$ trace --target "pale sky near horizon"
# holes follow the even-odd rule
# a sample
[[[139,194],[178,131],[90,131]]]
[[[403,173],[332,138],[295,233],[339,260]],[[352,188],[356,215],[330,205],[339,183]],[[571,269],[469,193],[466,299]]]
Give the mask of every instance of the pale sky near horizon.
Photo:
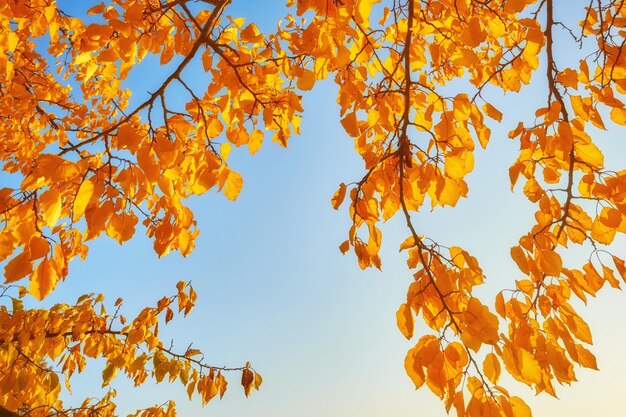
[[[198,398],[189,401],[182,385],[165,383],[132,389],[119,376],[115,381],[120,415],[174,398],[181,416],[298,417],[445,417],[444,404],[425,387],[416,392],[403,367],[404,354],[427,329],[419,323],[413,340],[407,342],[395,326],[395,312],[412,278],[397,245],[407,236],[400,217],[383,226],[382,270],[361,271],[353,254],[342,255],[336,247],[346,238],[350,220],[344,206],[339,212],[332,209],[329,200],[340,182],[358,181],[363,174],[362,163],[339,122],[336,89],[332,82],[322,82],[305,96],[302,135],[292,138],[286,150],[266,139],[259,153],[251,157],[245,148],[234,149],[228,162],[244,176],[244,187],[238,200],[232,203],[213,191],[191,202],[201,231],[195,250],[187,259],[173,253],[159,260],[140,229],[134,239],[120,247],[108,238],[94,241],[87,261],[72,263],[69,277],[45,302],[69,302],[85,292],[103,292],[111,304],[118,297],[124,297],[127,316],[173,292],[178,279],[191,280],[198,294],[198,304],[190,316],[161,328],[161,334],[174,338],[177,349],[183,352],[190,342],[205,352],[208,363],[237,367],[249,360],[265,379],[261,388],[246,399],[238,382],[239,374],[231,373],[228,392],[223,400],[214,400],[202,409]],[[508,255],[509,249],[532,224],[534,209],[518,188],[511,194],[507,170],[516,157],[517,143],[508,139],[506,132],[546,99],[539,79],[533,88],[500,101],[505,117],[501,126],[495,126],[488,150],[477,150],[475,169],[469,178],[470,196],[452,209],[425,211],[415,217],[419,230],[444,244],[461,246],[477,257],[489,280],[475,292],[491,307],[494,293],[502,288],[511,288],[521,275]],[[623,292],[605,288],[579,312],[592,328],[600,372],[575,369],[580,381],[569,387],[556,387],[560,400],[535,395],[528,387],[515,383],[506,385],[530,404],[535,416],[566,417],[585,416],[623,417],[626,409],[626,360],[626,305]],[[242,14],[271,28],[283,12],[282,1],[261,2],[234,1],[227,14]],[[626,138],[623,129],[612,124],[608,133],[597,134],[608,168],[621,169],[626,165]],[[74,378],[74,403],[100,389],[99,370]],[[150,70],[139,75],[145,85],[160,79],[158,70]],[[614,251],[626,256],[625,238],[618,239]]]

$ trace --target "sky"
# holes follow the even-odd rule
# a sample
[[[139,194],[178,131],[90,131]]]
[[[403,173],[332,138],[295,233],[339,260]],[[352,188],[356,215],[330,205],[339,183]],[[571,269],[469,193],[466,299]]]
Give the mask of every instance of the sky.
[[[363,174],[361,161],[339,123],[336,88],[331,82],[321,82],[305,96],[302,134],[292,138],[286,150],[267,139],[259,153],[251,157],[245,148],[235,149],[229,159],[230,165],[244,176],[245,186],[235,203],[212,191],[191,201],[201,231],[195,251],[185,259],[176,253],[158,259],[149,240],[140,233],[121,247],[108,238],[95,240],[86,261],[72,263],[69,276],[45,302],[70,302],[83,293],[104,293],[110,302],[123,296],[127,317],[175,290],[177,280],[191,280],[198,294],[197,306],[186,319],[177,318],[160,331],[182,353],[191,342],[204,352],[208,362],[217,366],[242,366],[248,359],[264,379],[261,389],[246,400],[236,372],[230,375],[229,389],[224,399],[202,407],[198,398],[189,401],[182,386],[166,383],[133,388],[118,377],[112,385],[117,387],[119,414],[175,399],[181,416],[300,417],[374,417],[445,416],[443,405],[426,387],[416,392],[402,365],[406,352],[427,329],[418,323],[414,340],[408,342],[396,328],[395,313],[412,278],[397,245],[407,236],[400,218],[383,225],[382,270],[361,271],[353,254],[342,255],[337,247],[346,237],[350,223],[345,207],[335,212],[329,202],[339,183],[359,180]],[[509,129],[546,99],[539,79],[526,93],[499,98],[505,117],[501,126],[494,126],[491,143],[486,150],[477,150],[474,172],[469,176],[470,196],[452,209],[426,210],[415,217],[419,231],[447,245],[460,245],[478,258],[489,280],[475,292],[490,305],[497,290],[513,287],[520,274],[507,253],[532,224],[533,208],[518,189],[511,193],[507,169],[515,161],[518,145],[506,137]],[[622,358],[626,343],[626,305],[622,291],[604,290],[580,312],[592,328],[600,372],[576,369],[580,383],[557,388],[560,401],[543,395],[536,398],[529,387],[511,382],[512,392],[526,399],[537,416],[558,417],[601,414],[607,417],[622,417],[626,406],[626,363]],[[259,2],[235,0],[226,14],[247,16],[269,30],[283,13],[282,1]],[[624,130],[612,125],[609,133],[595,132],[609,168],[623,167],[626,144]],[[73,378],[73,393],[76,403],[99,388],[98,362],[95,370]],[[129,87],[138,92],[136,100],[166,73],[149,68],[129,80]],[[618,239],[615,252],[626,255],[625,239]],[[574,59],[564,49],[562,59]],[[571,262],[583,261],[572,255]]]

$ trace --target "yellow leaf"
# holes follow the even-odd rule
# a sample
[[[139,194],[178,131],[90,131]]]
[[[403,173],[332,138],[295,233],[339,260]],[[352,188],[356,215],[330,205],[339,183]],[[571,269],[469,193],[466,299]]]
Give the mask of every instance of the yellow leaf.
[[[98,65],[96,61],[91,61],[87,63],[87,67],[85,71],[85,76],[83,82],[85,82],[89,80],[94,74],[98,68]]]
[[[590,165],[595,168],[599,168],[603,167],[604,163],[604,157],[601,151],[595,144],[591,143],[586,143],[576,142],[574,146],[576,154],[576,158],[580,161]]]
[[[231,152],[232,147],[230,143],[229,142],[225,142],[221,144],[220,149],[220,156],[223,161],[227,161],[229,156]]]
[[[251,154],[255,154],[260,148],[262,144],[264,136],[264,135],[260,130],[256,129],[255,129],[250,136],[248,142],[248,147]]]
[[[541,383],[542,378],[541,374],[541,367],[539,363],[535,357],[528,351],[520,347],[517,351],[516,363],[521,375],[522,379],[527,383],[533,383],[537,384]]]
[[[400,246],[399,251],[405,250],[411,248],[415,246],[415,240],[413,236],[409,236],[402,242]]]
[[[626,109],[624,108],[616,107],[611,110],[610,114],[610,118],[616,123],[623,126],[626,125]]]
[[[239,173],[233,171],[229,171],[225,184],[224,189],[224,193],[227,198],[232,201],[236,200],[243,186],[243,179]]]
[[[76,195],[75,195],[73,207],[73,219],[76,220],[81,217],[84,213],[88,204],[90,201],[94,191],[94,185],[92,181],[88,179],[84,179],[80,186]]]
[[[112,363],[109,363],[104,369],[102,373],[102,387],[108,386],[110,382],[117,374],[118,370],[117,366],[116,368]]]
[[[532,417],[531,411],[527,404],[521,399],[518,397],[514,396],[510,398],[510,403],[513,413],[513,417]]]
[[[77,55],[75,61],[74,59],[74,64],[77,65],[79,65],[90,61],[92,58],[91,54],[88,52],[84,52]]]
[[[14,52],[17,47],[19,41],[19,37],[16,33],[11,30],[7,32],[7,52],[12,53]]]
[[[371,12],[372,6],[374,2],[373,0],[362,0],[357,2],[358,6],[356,17],[358,22],[361,23],[368,22],[369,16]]]
[[[255,371],[254,378],[254,385],[255,389],[259,389],[261,385],[263,380],[260,374],[256,372]]]
[[[450,178],[455,179],[461,179],[469,172],[473,169],[473,154],[470,152],[466,152],[456,155],[452,155],[446,156],[444,164],[444,171],[446,175]]]
[[[608,226],[602,222],[599,216],[593,223],[591,231],[591,238],[600,243],[608,245],[613,242],[615,236],[617,231],[616,228]]]
[[[50,228],[54,227],[58,221],[61,215],[62,205],[61,196],[58,190],[51,188],[43,193],[39,199],[39,203],[42,209],[42,216],[47,226]]]

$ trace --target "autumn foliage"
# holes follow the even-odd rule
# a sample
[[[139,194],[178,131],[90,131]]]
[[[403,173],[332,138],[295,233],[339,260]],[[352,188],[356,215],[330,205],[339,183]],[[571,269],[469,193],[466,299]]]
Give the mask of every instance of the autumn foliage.
[[[197,295],[189,284],[180,281],[174,292],[132,318],[123,317],[123,300],[107,305],[102,295],[86,295],[73,304],[25,310],[20,299],[30,296],[43,301],[68,274],[71,260],[88,258],[89,241],[104,235],[122,244],[139,232],[148,234],[159,257],[171,251],[190,254],[198,232],[193,212],[185,205],[188,198],[215,189],[234,201],[243,187],[243,178],[227,164],[230,152],[243,145],[254,154],[268,138],[284,147],[300,125],[302,96],[319,80],[332,77],[338,86],[341,124],[365,163],[362,179],[340,186],[331,201],[335,208],[345,207],[353,224],[339,250],[354,253],[361,268],[380,267],[381,223],[399,215],[406,222],[406,239],[400,246],[414,275],[397,313],[397,326],[407,339],[417,339],[405,358],[405,370],[417,389],[425,385],[459,416],[526,417],[531,409],[500,383],[503,372],[541,393],[556,395],[555,385],[575,382],[575,365],[596,369],[590,329],[571,303],[573,296],[584,301],[606,285],[618,288],[626,276],[626,264],[610,247],[617,234],[626,232],[626,170],[605,167],[603,153],[593,140],[592,131],[626,124],[626,8],[621,0],[575,3],[584,18],[571,28],[556,15],[555,0],[472,0],[392,1],[360,0],[289,0],[291,11],[271,34],[261,34],[256,24],[228,14],[229,0],[114,0],[94,5],[85,16],[72,16],[53,0],[11,0],[0,3],[0,164],[2,168],[0,194],[0,260],[5,264],[0,311],[0,407],[17,415],[116,415],[113,389],[105,397],[67,406],[58,397],[91,358],[104,358],[103,386],[121,373],[138,385],[148,380],[180,382],[204,403],[226,391],[228,375],[238,371],[246,396],[263,381],[250,365],[229,368],[210,364],[199,350],[175,351],[158,338],[159,325],[191,310]],[[501,121],[504,113],[490,97],[517,93],[537,77],[545,80],[545,106],[536,109],[533,123],[521,121],[510,129],[509,138],[519,143],[519,154],[509,169],[511,186],[536,205],[535,224],[509,252],[522,278],[505,283],[495,300],[479,300],[471,291],[487,279],[476,258],[452,242],[438,242],[422,234],[411,216],[423,209],[454,206],[469,193],[466,178],[473,168],[475,147],[488,147],[492,125]],[[144,100],[132,105],[124,80],[152,56],[164,66],[161,85]],[[559,41],[581,49],[580,61],[567,68],[555,52]],[[589,250],[589,258],[580,265],[565,263],[563,254],[575,244]],[[174,402],[136,411],[141,416],[174,415]],[[428,335],[413,335],[418,317],[433,331]],[[204,73],[202,85],[188,80],[190,70]]]

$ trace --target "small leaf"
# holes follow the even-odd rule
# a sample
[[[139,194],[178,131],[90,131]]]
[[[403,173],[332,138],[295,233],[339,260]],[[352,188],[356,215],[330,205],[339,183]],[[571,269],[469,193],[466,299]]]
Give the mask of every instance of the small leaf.
[[[337,191],[334,194],[331,201],[332,205],[334,209],[338,209],[342,203],[345,197],[346,193],[347,185],[342,182],[339,187]]]
[[[259,390],[263,380],[260,374],[256,372],[254,374],[254,385],[255,389]]]
[[[246,397],[250,395],[252,387],[253,387],[254,376],[252,371],[247,367],[242,371],[241,385],[242,383]]]
[[[411,309],[407,304],[403,303],[400,306],[397,312],[396,311],[397,326],[405,337],[408,339],[412,338],[414,330],[414,321]]]

